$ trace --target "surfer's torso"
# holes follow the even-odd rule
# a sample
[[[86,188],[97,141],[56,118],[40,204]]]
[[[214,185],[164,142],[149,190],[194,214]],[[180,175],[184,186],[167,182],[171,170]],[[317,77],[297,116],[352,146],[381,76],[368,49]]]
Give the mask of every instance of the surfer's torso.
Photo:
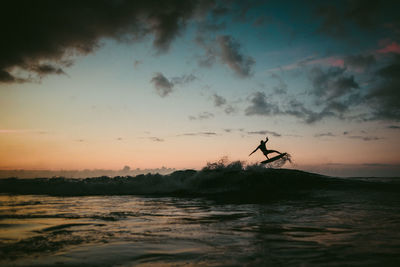
[[[267,148],[266,147],[266,142],[261,142],[261,145],[260,143],[259,148],[264,154],[268,152]]]

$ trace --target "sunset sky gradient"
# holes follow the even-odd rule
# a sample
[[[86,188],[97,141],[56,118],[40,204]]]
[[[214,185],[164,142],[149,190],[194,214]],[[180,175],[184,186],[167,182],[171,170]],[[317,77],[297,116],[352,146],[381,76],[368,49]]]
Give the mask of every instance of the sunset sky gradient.
[[[398,15],[400,2],[394,1],[11,1],[3,7],[2,25],[7,25],[0,51],[0,169],[120,169],[125,165],[135,168],[158,168],[162,166],[179,169],[199,168],[222,157],[254,163],[265,158],[259,151],[249,158],[248,154],[268,135],[269,148],[290,153],[294,160],[294,168],[316,170],[328,166],[345,169],[351,166],[361,171],[377,167],[383,174],[400,175],[400,22]]]

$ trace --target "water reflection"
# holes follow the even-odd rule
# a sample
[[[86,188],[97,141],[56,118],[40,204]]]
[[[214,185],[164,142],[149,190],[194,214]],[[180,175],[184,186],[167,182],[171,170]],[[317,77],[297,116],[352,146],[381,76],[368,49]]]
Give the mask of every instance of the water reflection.
[[[320,264],[332,261],[339,262],[345,265],[353,263],[355,254],[358,261],[366,263],[394,262],[399,260],[397,253],[400,246],[400,236],[397,230],[400,225],[400,209],[398,205],[387,206],[364,198],[347,200],[326,193],[323,200],[317,197],[313,200],[303,201],[279,201],[261,204],[224,204],[205,199],[174,198],[170,197],[158,198],[127,196],[91,196],[79,197],[17,196],[0,195],[0,260],[4,264],[34,264],[55,263],[76,264],[84,262],[93,265],[185,264],[189,262],[198,265],[263,265],[267,264],[278,265]]]

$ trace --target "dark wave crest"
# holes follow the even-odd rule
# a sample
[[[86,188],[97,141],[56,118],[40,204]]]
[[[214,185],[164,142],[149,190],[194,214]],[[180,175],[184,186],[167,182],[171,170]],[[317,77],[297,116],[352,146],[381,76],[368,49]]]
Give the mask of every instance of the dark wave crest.
[[[298,170],[265,168],[259,165],[243,166],[242,162],[234,162],[227,164],[221,161],[214,163],[210,163],[200,171],[190,170],[177,171],[167,175],[154,174],[140,175],[133,177],[100,177],[80,179],[68,178],[43,178],[27,179],[9,178],[0,180],[0,193],[23,194],[41,194],[65,196],[100,195],[149,195],[182,196],[206,196],[258,201],[285,196],[292,197],[319,190],[381,190],[395,192],[400,190],[400,183],[396,180],[363,179],[335,178]]]

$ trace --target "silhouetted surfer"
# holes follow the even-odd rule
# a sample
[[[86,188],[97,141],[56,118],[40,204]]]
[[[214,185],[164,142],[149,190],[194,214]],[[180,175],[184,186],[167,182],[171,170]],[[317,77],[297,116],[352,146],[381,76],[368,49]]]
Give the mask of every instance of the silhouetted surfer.
[[[269,150],[266,148],[266,144],[268,141],[269,140],[267,136],[265,141],[261,140],[260,143],[260,144],[253,152],[249,154],[249,156],[256,152],[259,148],[267,158],[268,159],[269,159],[268,154],[273,153],[277,153],[281,155],[282,153],[275,150]]]

